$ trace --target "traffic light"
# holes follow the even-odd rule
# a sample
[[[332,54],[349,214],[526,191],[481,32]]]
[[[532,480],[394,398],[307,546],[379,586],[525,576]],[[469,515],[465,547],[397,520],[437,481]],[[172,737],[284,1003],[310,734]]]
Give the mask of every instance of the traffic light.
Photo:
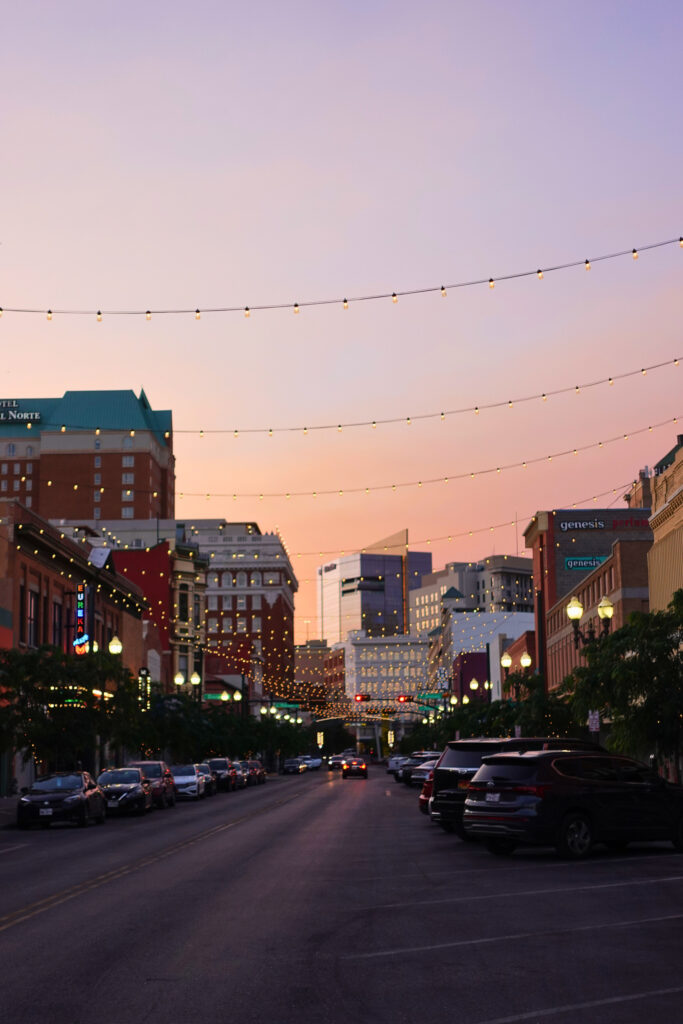
[[[398,697],[398,703],[414,702],[414,697],[409,694],[399,694]]]
[[[366,693],[357,693],[354,698],[356,702],[363,702],[371,700],[371,695]]]

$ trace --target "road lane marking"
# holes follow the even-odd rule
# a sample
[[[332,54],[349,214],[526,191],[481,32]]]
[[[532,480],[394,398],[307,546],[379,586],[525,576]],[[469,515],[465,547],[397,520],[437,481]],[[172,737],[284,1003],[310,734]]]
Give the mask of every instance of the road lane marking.
[[[471,896],[470,895],[434,900],[426,900],[374,905],[359,909],[364,910],[380,910],[399,909],[418,906],[473,902],[508,898],[569,893],[635,886],[650,885],[671,882],[683,882],[683,875],[679,875],[640,880],[627,880],[616,882],[591,884],[587,885],[501,892]]]
[[[601,1007],[667,995],[679,994],[683,992],[683,987],[677,987],[653,990],[621,996],[610,997],[561,1006],[535,1010],[531,1012],[481,1021],[479,1024],[512,1024],[529,1020],[538,1021],[542,1018],[576,1011],[585,1009]]]
[[[0,933],[20,923],[36,916],[86,893],[164,859],[196,843],[212,837],[262,815],[270,810],[279,808],[305,794],[300,792],[277,801],[234,820],[211,828],[144,858],[118,867],[11,912],[0,917]]]
[[[499,934],[485,938],[461,940],[451,942],[418,946],[397,948],[367,953],[349,954],[341,959],[346,960],[367,960],[385,958],[393,956],[436,951],[440,950],[509,942],[517,940],[539,938],[544,936],[559,935],[563,936],[604,929],[618,928],[683,919],[683,913],[658,917],[634,919],[618,922],[582,926],[571,928],[564,927],[560,929],[537,930],[512,934]]]

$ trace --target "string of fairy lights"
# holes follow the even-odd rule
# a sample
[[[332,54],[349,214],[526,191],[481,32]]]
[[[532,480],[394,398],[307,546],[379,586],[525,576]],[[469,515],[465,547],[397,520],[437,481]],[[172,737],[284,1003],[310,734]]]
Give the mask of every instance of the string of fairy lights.
[[[359,486],[326,488],[301,491],[284,491],[262,492],[180,491],[177,496],[181,500],[188,498],[214,499],[249,500],[311,498],[390,492],[446,484],[519,470],[524,470],[531,466],[550,463],[557,460],[604,448],[659,429],[677,425],[681,414],[606,438],[568,448],[544,455],[540,455],[503,464],[465,471],[456,471],[436,477],[415,480]],[[103,495],[115,490],[128,500],[147,497],[158,498],[160,491],[133,487],[106,487],[100,483],[87,486],[94,493]],[[77,483],[64,484],[74,491],[85,490],[84,485]],[[47,487],[55,486],[52,478],[45,481]],[[19,481],[27,481],[24,474]]]
[[[353,305],[372,302],[391,301],[395,306],[401,298],[412,296],[438,295],[445,299],[449,292],[483,286],[493,290],[496,284],[533,277],[541,281],[549,274],[580,268],[590,271],[595,264],[627,257],[637,262],[641,253],[676,245],[683,249],[683,235],[673,238],[580,259],[574,259],[555,264],[537,264],[536,268],[495,275],[488,275],[444,284],[359,294],[348,297],[339,292],[338,297],[285,302],[268,301],[251,304],[227,305],[213,305],[204,307],[127,309],[123,308],[103,309],[80,309],[63,307],[35,306],[28,307],[0,306],[0,317],[5,313],[43,316],[50,322],[57,316],[90,317],[101,323],[105,317],[143,317],[148,322],[155,316],[191,316],[199,322],[203,314],[241,314],[247,320],[256,312],[288,310],[298,315],[305,308],[332,306],[347,310]]]
[[[382,417],[371,419],[330,423],[276,427],[259,426],[244,428],[173,428],[174,436],[182,435],[202,439],[209,436],[231,436],[236,439],[243,435],[261,435],[272,437],[277,434],[298,434],[304,436],[318,432],[332,432],[341,433],[345,430],[359,428],[376,428],[401,424],[410,426],[416,423],[436,420],[443,422],[450,418],[467,414],[478,415],[483,412],[504,408],[512,410],[522,405],[533,402],[546,402],[550,399],[569,394],[580,395],[586,391],[606,385],[612,387],[615,383],[638,377],[643,378],[650,373],[663,369],[679,366],[681,357],[676,356],[663,361],[577,384],[548,389],[530,394],[511,397],[505,400],[485,401],[457,408],[423,413],[415,415]],[[93,432],[98,437],[105,428],[89,424],[69,424],[45,421],[40,424],[41,431],[78,432]],[[27,431],[33,430],[34,424],[30,420],[25,424]],[[136,429],[130,429],[127,433],[132,439],[136,434]],[[165,440],[171,439],[171,431],[164,431]]]

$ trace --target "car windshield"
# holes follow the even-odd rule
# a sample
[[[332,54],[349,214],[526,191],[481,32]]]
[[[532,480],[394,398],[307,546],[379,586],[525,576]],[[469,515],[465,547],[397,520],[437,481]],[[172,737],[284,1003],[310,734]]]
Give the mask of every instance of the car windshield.
[[[139,783],[141,774],[139,769],[130,769],[113,770],[109,770],[102,773],[98,778],[99,785],[125,784],[135,784]]]
[[[219,770],[223,771],[227,769],[228,765],[226,759],[214,759],[209,762],[210,767],[215,770]]]
[[[154,779],[161,777],[161,768],[159,764],[151,763],[144,763],[140,766],[147,778]]]
[[[185,765],[175,765],[171,766],[171,771],[174,776],[195,776],[195,766],[192,764],[187,764]]]
[[[483,757],[497,752],[495,748],[479,749],[454,748],[447,747],[442,756],[439,766],[441,768],[453,768],[470,769],[480,767]]]
[[[198,767],[197,768],[201,773],[209,775],[210,773],[210,769],[208,765],[206,764],[200,764],[196,766]]]
[[[68,775],[56,775],[40,778],[35,780],[32,787],[33,790],[47,792],[63,790],[73,790],[81,788],[83,784],[82,776],[79,774],[70,774]]]

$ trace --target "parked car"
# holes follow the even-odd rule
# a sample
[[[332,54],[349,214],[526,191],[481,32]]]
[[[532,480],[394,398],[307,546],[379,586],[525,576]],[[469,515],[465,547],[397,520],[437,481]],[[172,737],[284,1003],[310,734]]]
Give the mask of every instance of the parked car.
[[[233,784],[233,789],[242,789],[246,788],[249,782],[249,775],[248,770],[245,770],[241,761],[230,761],[230,772]]]
[[[419,810],[423,813],[429,815],[430,813],[429,805],[432,794],[433,780],[433,769],[430,769],[429,773],[422,786],[418,801]]]
[[[129,763],[128,767],[140,769],[149,781],[151,786],[153,799],[155,807],[167,808],[175,806],[177,793],[174,778],[165,761],[136,761]]]
[[[512,737],[480,738],[449,741],[434,769],[433,788],[431,803],[431,816],[445,831],[453,832],[462,839],[468,838],[463,825],[463,813],[467,789],[485,756],[508,751],[550,749],[583,749],[599,751],[599,747],[589,741],[574,738],[540,737]]]
[[[99,824],[105,822],[106,810],[106,799],[102,790],[88,772],[77,771],[56,773],[37,778],[30,787],[22,790],[17,806],[17,824],[19,828],[28,828],[31,824],[38,823],[44,828],[55,822],[70,822],[85,827],[93,820]]]
[[[150,782],[144,774],[141,769],[132,767],[107,769],[100,774],[97,781],[104,794],[108,813],[136,813],[144,815],[146,811],[151,810],[153,806],[152,788]]]
[[[344,759],[344,755],[340,754],[336,755],[333,755],[329,758],[328,763],[328,771],[341,770]]]
[[[250,786],[258,784],[256,769],[252,769],[251,762],[244,760],[236,763],[240,766],[246,781],[246,785]]]
[[[267,780],[267,773],[261,762],[258,760],[250,760],[248,763],[252,772],[254,773],[257,784],[264,784]]]
[[[388,760],[386,769],[387,773],[395,775],[398,770],[407,759],[407,755],[392,755]]]
[[[395,776],[396,782],[401,782],[409,786],[414,784],[412,777],[413,771],[428,761],[434,760],[438,760],[441,752],[432,750],[416,752],[409,757],[398,769]],[[419,780],[421,785],[423,780]]]
[[[289,758],[284,761],[282,769],[282,774],[299,774],[305,771],[305,766],[299,758]]]
[[[192,799],[197,800],[201,799],[205,794],[205,777],[198,769],[197,764],[184,764],[180,765],[172,765],[170,769],[173,775],[177,791],[179,796],[185,796]]]
[[[196,764],[198,769],[204,776],[205,780],[205,796],[213,796],[217,794],[218,789],[216,773],[212,771],[210,767],[206,762]]]
[[[650,840],[671,841],[677,849],[683,850],[683,787],[669,783],[647,766],[629,758],[596,752],[556,751],[499,754],[486,758],[469,785],[464,812],[464,826],[469,834],[483,839],[490,850],[497,854],[511,854],[518,844],[554,846],[561,855],[573,859],[584,858],[597,842],[614,849],[623,849],[629,842]]]
[[[367,779],[368,773],[367,764],[365,758],[358,756],[350,756],[345,758],[342,767],[342,777],[347,778],[351,776],[359,776]]]
[[[411,784],[422,787],[432,772],[438,761],[438,757],[432,757],[431,759],[420,763],[411,770]]]
[[[210,770],[216,774],[218,790],[231,791],[236,788],[235,779],[231,766],[230,760],[226,757],[215,757],[207,760]]]

